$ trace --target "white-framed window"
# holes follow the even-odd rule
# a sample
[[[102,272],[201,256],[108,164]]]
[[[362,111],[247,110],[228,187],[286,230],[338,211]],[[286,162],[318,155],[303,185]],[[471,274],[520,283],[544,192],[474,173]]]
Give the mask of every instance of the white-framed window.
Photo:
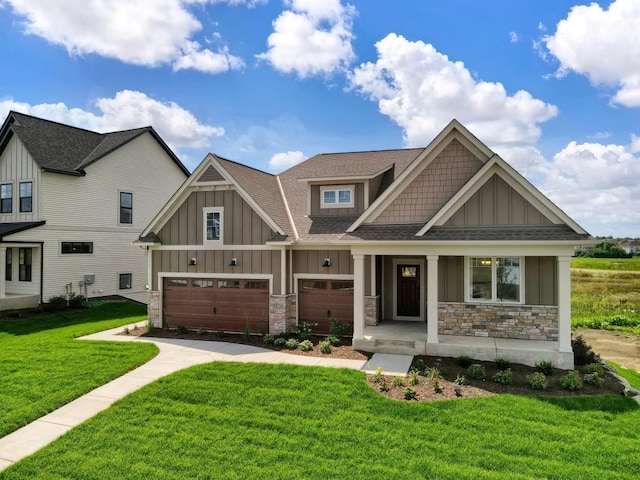
[[[124,290],[133,288],[132,287],[132,273],[122,273],[118,274],[118,280],[119,290]]]
[[[19,211],[22,213],[28,213],[33,211],[32,204],[32,188],[33,184],[31,181],[19,182]]]
[[[132,224],[132,212],[133,208],[132,203],[132,196],[133,196],[131,192],[119,191],[119,224]]]
[[[321,207],[326,209],[331,208],[354,208],[354,185],[338,185],[336,186],[326,186],[320,187]]]
[[[203,209],[203,238],[204,244],[222,243],[223,239],[223,207],[207,207]]]
[[[0,213],[12,213],[13,209],[13,183],[4,183],[0,185]]]
[[[524,295],[524,257],[499,257],[488,256],[484,257],[466,257],[466,271],[467,301],[472,302],[505,303],[523,303]]]

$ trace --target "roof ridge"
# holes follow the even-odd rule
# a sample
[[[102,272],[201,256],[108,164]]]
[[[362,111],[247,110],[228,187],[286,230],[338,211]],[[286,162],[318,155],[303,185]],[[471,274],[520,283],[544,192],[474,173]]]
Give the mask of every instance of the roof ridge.
[[[262,170],[249,165],[245,164],[232,160],[226,158],[216,154],[212,154],[219,159],[251,170],[268,175],[272,177],[277,177],[277,175]]]
[[[12,110],[10,110],[8,115],[21,115],[35,120],[49,123],[53,124],[67,128],[73,129],[89,133],[96,135],[104,135],[104,133],[97,132],[92,130],[67,124],[57,121],[39,117],[32,115]]]
[[[335,152],[325,152],[314,155],[314,157],[320,156],[327,155],[338,155],[347,154],[368,153],[391,152],[403,151],[416,150],[424,150],[425,147],[413,147],[409,148],[384,149],[370,150],[355,151]]]

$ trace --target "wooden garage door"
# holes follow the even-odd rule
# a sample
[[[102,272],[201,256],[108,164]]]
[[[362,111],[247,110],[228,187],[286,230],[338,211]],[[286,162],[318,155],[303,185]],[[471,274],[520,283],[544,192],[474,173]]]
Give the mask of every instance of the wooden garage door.
[[[204,328],[217,331],[221,330],[228,331],[242,332],[247,328],[254,333],[267,333],[269,328],[269,280],[181,278],[165,278],[163,294],[163,323],[172,327],[180,325],[193,329]]]
[[[314,331],[318,333],[329,333],[330,321],[333,319],[350,324],[350,335],[353,330],[353,280],[299,280],[298,290],[299,308],[299,322],[313,322],[319,324]]]

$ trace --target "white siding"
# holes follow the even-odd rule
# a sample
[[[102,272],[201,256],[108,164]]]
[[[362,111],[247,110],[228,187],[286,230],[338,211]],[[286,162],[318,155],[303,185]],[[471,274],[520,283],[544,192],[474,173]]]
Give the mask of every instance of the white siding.
[[[95,274],[95,283],[87,288],[88,297],[118,294],[142,300],[147,282],[147,251],[131,244],[144,228],[184,181],[184,175],[148,132],[86,168],[86,176],[79,177],[43,172],[41,181],[43,202],[42,211],[46,225],[12,235],[8,241],[43,241],[44,267],[43,297],[46,302],[50,296],[65,293],[65,285],[72,282],[74,291],[81,294],[79,283],[86,274]],[[133,225],[122,225],[118,223],[119,191],[133,192]],[[93,254],[61,254],[61,241],[93,241]],[[118,273],[132,273],[132,289],[118,290]]]
[[[25,245],[7,245],[7,250],[12,249],[12,263],[11,267],[12,273],[12,281],[5,281],[5,286],[6,292],[11,294],[32,295],[40,295],[41,251],[39,246]],[[19,248],[32,248],[32,279],[30,282],[24,281],[19,281]],[[0,260],[5,262],[5,257]]]
[[[13,222],[33,221],[40,220],[39,214],[41,202],[38,187],[40,184],[40,169],[24,146],[22,142],[14,135],[8,143],[6,147],[0,156],[0,183],[13,183],[13,210],[11,214],[0,214],[0,222],[6,223]],[[20,181],[29,181],[33,182],[32,189],[33,200],[31,213],[19,213],[19,185]]]

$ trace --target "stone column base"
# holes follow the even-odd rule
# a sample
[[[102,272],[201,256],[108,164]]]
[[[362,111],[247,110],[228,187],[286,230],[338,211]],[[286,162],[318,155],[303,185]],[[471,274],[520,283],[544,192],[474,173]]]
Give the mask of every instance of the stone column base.
[[[364,296],[364,306],[365,326],[377,326],[380,321],[380,295],[376,296]]]
[[[160,296],[159,291],[148,291],[148,303],[147,308],[148,318],[152,325],[157,328],[161,328],[160,319]]]
[[[274,335],[287,331],[297,324],[296,311],[297,296],[293,292],[292,294],[278,295],[270,295],[269,324],[269,334]]]

